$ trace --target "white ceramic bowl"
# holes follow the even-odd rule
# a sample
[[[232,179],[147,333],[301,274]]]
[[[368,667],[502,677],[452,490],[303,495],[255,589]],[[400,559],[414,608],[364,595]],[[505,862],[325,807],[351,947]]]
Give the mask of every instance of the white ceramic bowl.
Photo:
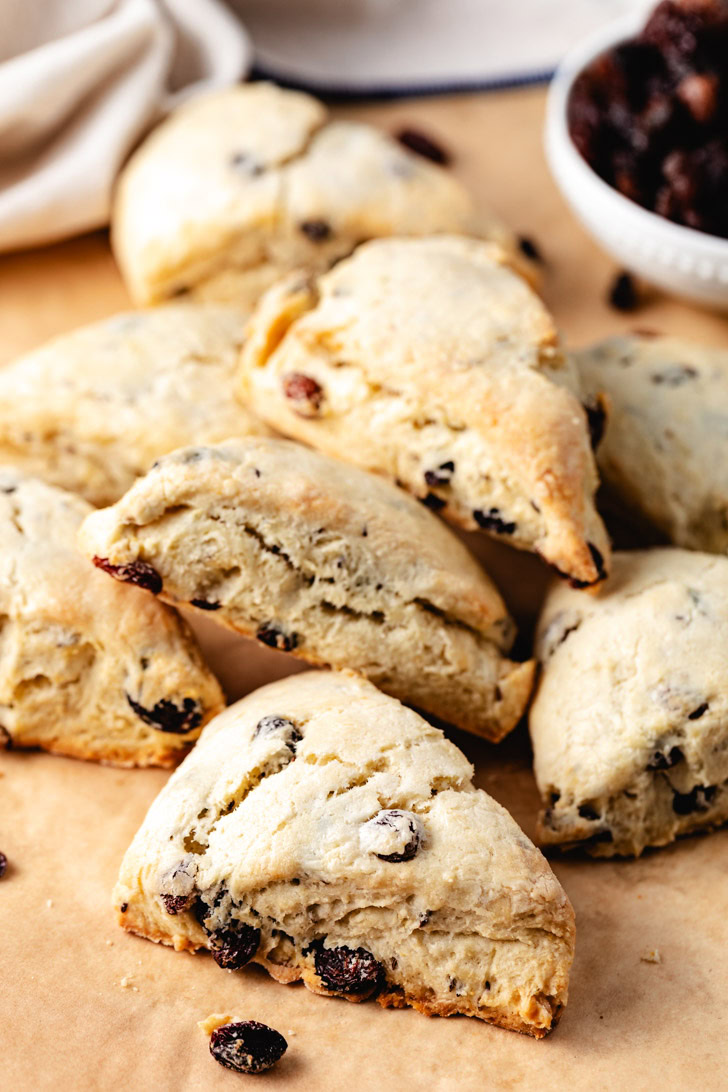
[[[728,311],[728,241],[671,222],[629,200],[602,180],[585,161],[571,140],[567,123],[567,102],[575,78],[592,59],[615,44],[637,33],[646,20],[643,10],[603,27],[569,53],[556,72],[548,93],[545,135],[546,154],[553,174],[564,196],[579,219],[599,244],[623,266],[670,293],[712,308]]]

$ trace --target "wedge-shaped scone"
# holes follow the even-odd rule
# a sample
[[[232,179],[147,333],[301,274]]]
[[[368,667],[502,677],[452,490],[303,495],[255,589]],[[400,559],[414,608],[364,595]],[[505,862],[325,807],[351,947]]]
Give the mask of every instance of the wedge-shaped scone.
[[[539,688],[530,715],[536,776],[544,802],[539,834],[545,844],[582,847],[596,856],[637,855],[647,846],[665,845],[681,835],[717,825],[728,820],[728,677],[725,650],[728,627],[728,559],[670,548],[615,554],[613,575],[597,597],[581,595],[557,586],[547,598],[537,635],[537,651],[543,666]]]
[[[132,297],[139,304],[154,303],[188,288],[198,296],[250,306],[279,275],[299,266],[322,270],[367,238],[452,231],[496,238],[516,253],[515,237],[489,212],[477,211],[470,196],[451,173],[404,148],[392,137],[363,123],[330,121],[326,107],[312,97],[260,82],[194,98],[156,129],[131,159],[120,178],[112,219],[114,251]]]
[[[355,668],[389,693],[473,732],[497,741],[519,721],[530,694],[534,663],[513,663],[505,657],[514,637],[514,626],[494,585],[451,531],[413,498],[384,479],[285,440],[250,438],[210,447],[186,448],[164,458],[112,508],[93,513],[84,524],[80,539],[84,552],[103,568],[123,580],[139,562],[156,572],[159,593],[169,602],[191,604],[232,629],[313,663]]]
[[[675,545],[718,553],[728,552],[728,462],[725,455],[728,432],[728,352],[669,336],[616,336],[574,354],[587,397],[604,391],[611,405],[606,430],[596,454],[602,477],[616,500],[663,531]]]
[[[472,768],[460,751],[420,717],[351,673],[311,672],[268,685],[229,708],[206,728],[197,746],[157,798],[125,857],[113,899],[123,927],[178,949],[209,948],[219,966],[235,970],[253,959],[281,983],[302,980],[313,992],[361,1001],[375,994],[383,1006],[412,1006],[427,1014],[466,1014],[541,1038],[553,1027],[565,1002],[574,941],[574,918],[570,903],[548,865],[504,809],[472,784]]]
[[[190,631],[178,615],[139,589],[149,584],[152,573],[140,565],[130,577],[139,587],[117,585],[92,567],[75,546],[78,527],[92,508],[81,499],[9,468],[0,468],[0,741],[12,747],[39,747],[56,753],[126,766],[172,765],[196,738],[203,723],[223,708],[223,697],[217,681],[205,666]]]
[[[379,240],[366,244],[317,281],[291,275],[265,294],[252,320],[242,358],[240,393],[262,417],[282,431],[330,453],[391,476],[452,521],[468,529],[482,528],[521,548],[539,552],[563,573],[584,586],[603,579],[610,555],[606,534],[592,502],[597,482],[585,413],[576,396],[576,377],[562,355],[551,316],[523,279],[509,268],[507,256],[494,244],[448,236],[413,240]]]
[[[152,311],[122,314],[63,335],[0,370],[0,465],[10,464],[81,495],[95,505],[112,503],[160,456],[188,442],[215,442],[234,436],[270,431],[233,397],[233,379],[242,338],[242,318],[231,309],[172,305]]]

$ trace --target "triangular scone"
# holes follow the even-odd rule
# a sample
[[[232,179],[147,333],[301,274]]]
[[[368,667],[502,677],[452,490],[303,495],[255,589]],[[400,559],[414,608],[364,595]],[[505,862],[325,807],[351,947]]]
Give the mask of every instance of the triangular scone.
[[[471,530],[480,527],[521,548],[536,551],[573,580],[587,586],[605,577],[610,546],[593,502],[597,481],[584,410],[575,395],[575,376],[559,348],[552,318],[524,280],[509,268],[507,256],[494,244],[447,236],[418,239],[369,242],[314,282],[293,274],[268,292],[253,316],[242,358],[240,395],[279,430],[330,453],[391,476],[451,521]]]
[[[85,497],[93,505],[112,503],[161,455],[189,442],[215,442],[234,436],[270,431],[233,398],[233,379],[242,338],[243,319],[231,309],[172,305],[148,311],[120,314],[56,338],[0,370],[0,464],[14,466]]]
[[[672,337],[636,335],[613,337],[574,354],[587,397],[605,393],[611,405],[606,430],[596,452],[600,471],[614,498],[661,529],[675,545],[719,553],[728,552],[728,462],[726,458],[726,437],[728,433],[728,352]]]
[[[728,818],[728,679],[725,650],[728,627],[728,559],[670,548],[615,554],[613,574],[598,596],[582,596],[558,585],[549,593],[539,625],[536,647],[543,666],[539,688],[530,715],[536,777],[544,802],[539,831],[542,842],[567,848],[582,847],[595,856],[638,855],[647,846],[665,845],[680,835],[724,823]]]
[[[494,585],[453,533],[413,498],[384,479],[286,440],[248,438],[210,447],[185,448],[164,458],[113,507],[90,515],[79,537],[84,552],[103,568],[121,578],[139,560],[156,571],[161,597],[210,612],[210,619],[313,663],[356,669],[385,690],[467,730],[497,741],[518,723],[530,694],[534,665],[506,659],[516,630]]]
[[[279,276],[298,266],[321,270],[348,253],[364,238],[454,231],[497,239],[517,255],[516,238],[492,213],[476,211],[472,198],[450,172],[409,151],[387,134],[363,123],[329,121],[325,106],[308,95],[257,82],[198,97],[182,106],[144,142],[121,174],[112,217],[114,251],[132,297],[139,304],[153,303],[186,289],[205,298],[248,306]]]
[[[123,928],[179,949],[209,948],[220,966],[235,970],[254,959],[282,983],[302,980],[313,992],[361,1001],[376,994],[383,1006],[412,1006],[427,1014],[466,1014],[541,1038],[553,1027],[565,1002],[574,942],[574,917],[571,905],[545,860],[501,806],[472,784],[472,767],[454,745],[416,714],[351,673],[311,672],[268,685],[229,708],[206,727],[196,748],[159,794],[124,859],[113,899]]]
[[[78,527],[91,508],[82,499],[7,468],[0,468],[0,742],[13,747],[39,747],[55,753],[127,766],[171,765],[186,751],[206,721],[224,706],[219,684],[205,666],[190,631],[178,615],[139,589],[149,585],[153,574],[142,565],[128,572],[128,579],[141,587],[119,586],[92,567],[75,546]]]

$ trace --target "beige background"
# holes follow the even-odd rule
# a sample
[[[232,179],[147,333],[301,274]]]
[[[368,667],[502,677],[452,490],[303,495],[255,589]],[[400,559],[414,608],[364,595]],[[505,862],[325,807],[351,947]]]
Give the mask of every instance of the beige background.
[[[280,987],[258,969],[224,973],[208,957],[175,953],[121,933],[114,924],[108,897],[122,853],[167,774],[155,771],[120,771],[40,754],[0,753],[0,846],[12,863],[0,885],[0,1086],[14,1090],[233,1090],[253,1080],[226,1072],[212,1062],[196,1022],[215,1011],[269,1022],[289,1038],[289,1051],[279,1066],[259,1081],[270,1089],[423,1090],[700,1089],[724,1088],[728,1049],[726,910],[728,903],[728,831],[684,842],[634,862],[554,861],[554,866],[576,908],[578,937],[569,1008],[554,1035],[541,1042],[464,1019],[428,1019],[413,1013],[314,997],[301,987]],[[636,315],[622,316],[606,307],[604,293],[614,271],[571,219],[550,181],[541,152],[541,90],[400,103],[341,111],[392,128],[407,121],[440,138],[455,154],[454,170],[523,232],[537,240],[547,258],[545,296],[572,343],[637,326],[699,336],[715,344],[726,344],[727,322],[652,294]],[[56,333],[122,308],[127,301],[102,234],[0,260],[0,362]],[[530,835],[538,803],[523,730],[497,749],[455,732],[453,736],[477,766],[477,782],[508,807]],[[232,697],[293,668],[289,659],[220,634],[205,620],[203,640]],[[487,543],[479,548],[526,628],[543,587],[544,571],[537,561]],[[644,963],[639,957],[649,948],[659,948],[662,964]]]

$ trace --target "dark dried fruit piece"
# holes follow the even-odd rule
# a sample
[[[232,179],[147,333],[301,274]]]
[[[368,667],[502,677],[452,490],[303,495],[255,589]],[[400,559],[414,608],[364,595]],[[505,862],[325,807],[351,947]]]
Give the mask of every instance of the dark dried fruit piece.
[[[330,238],[332,234],[332,229],[329,223],[322,219],[313,219],[304,221],[299,224],[299,230],[313,242],[323,242]]]
[[[222,968],[229,970],[237,970],[248,964],[255,955],[260,944],[261,933],[259,929],[242,922],[236,922],[228,928],[211,934],[211,950],[214,961]]]
[[[473,517],[480,528],[500,534],[505,534],[509,535],[514,533],[516,529],[516,523],[504,520],[499,509],[495,507],[491,507],[487,512],[482,510],[473,510]]]
[[[190,895],[173,895],[161,893],[160,897],[168,914],[174,916],[186,911],[191,908],[196,898],[195,892]]]
[[[617,275],[611,285],[608,294],[608,301],[614,309],[624,312],[635,310],[639,303],[636,286],[632,275],[626,271]]]
[[[127,694],[127,701],[137,716],[143,721],[154,728],[161,731],[176,734],[184,734],[198,727],[202,720],[202,713],[197,702],[191,698],[185,698],[180,706],[164,698],[158,702],[150,710],[135,701]]]
[[[0,879],[4,875],[7,869],[8,863],[6,855],[0,851]]]
[[[652,375],[651,380],[654,384],[675,387],[679,386],[698,376],[698,370],[689,365],[674,365]]]
[[[580,817],[588,821],[597,821],[600,817],[599,813],[591,806],[587,804],[578,806],[578,813]]]
[[[283,631],[279,626],[272,622],[267,622],[260,626],[256,634],[256,638],[263,643],[272,648],[282,651],[291,651],[297,647],[298,643],[298,634],[294,632],[288,634]]]
[[[699,719],[707,712],[709,708],[709,704],[706,702],[704,702],[695,709],[688,715],[688,719],[692,721]]]
[[[666,752],[656,750],[648,761],[646,769],[651,770],[660,770],[669,769],[673,767],[683,760],[684,756],[682,751],[678,746],[673,746]]]
[[[384,861],[394,863],[409,861],[417,854],[421,844],[421,836],[422,826],[414,814],[398,809],[387,809],[381,811],[365,824],[372,836],[370,840],[376,846],[377,834],[385,835],[392,833],[401,843],[401,849],[394,852],[384,853],[373,850],[375,856]]]
[[[532,238],[527,236],[520,236],[518,240],[518,244],[521,251],[526,257],[534,261],[543,262],[543,257],[540,248]]]
[[[286,398],[296,403],[296,412],[306,415],[312,415],[318,412],[323,401],[324,393],[322,388],[318,382],[309,376],[299,373],[292,373],[283,377],[282,382],[283,392]]]
[[[199,609],[207,611],[215,611],[221,609],[222,604],[217,601],[210,601],[200,598],[196,598],[189,601],[191,605]]]
[[[253,1074],[265,1071],[278,1062],[285,1052],[288,1044],[281,1034],[265,1024],[255,1021],[244,1021],[222,1025],[214,1030],[210,1039],[210,1052],[217,1062],[228,1069],[247,1074]]]
[[[716,786],[696,786],[687,794],[676,793],[674,794],[672,806],[676,814],[687,815],[696,812],[703,812],[709,809],[716,792]]]
[[[587,420],[592,450],[596,451],[603,437],[606,423],[606,411],[600,399],[593,402],[584,404],[584,408],[587,416]]]
[[[113,576],[119,581],[133,584],[151,592],[156,595],[162,591],[163,583],[160,574],[148,563],[140,560],[120,565],[114,565],[104,558],[93,556],[94,565]]]
[[[396,133],[396,139],[405,147],[416,154],[443,166],[449,165],[451,161],[451,155],[438,143],[421,131],[410,127],[405,127]]]
[[[287,718],[276,715],[268,715],[259,721],[254,731],[253,738],[263,737],[267,738],[275,736],[281,739],[291,751],[295,752],[296,744],[302,740],[302,735],[294,722]]]
[[[431,510],[436,512],[441,510],[445,507],[447,502],[435,494],[429,492],[423,497],[419,498],[424,505]]]
[[[432,487],[445,486],[450,484],[455,468],[455,463],[451,460],[442,463],[435,469],[425,471],[424,476],[426,484]]]
[[[314,949],[314,959],[316,972],[325,988],[334,992],[348,994],[367,994],[373,992],[379,985],[383,977],[383,967],[372,954],[362,948],[352,949],[346,946],[327,948],[323,946],[323,942],[319,942]]]

